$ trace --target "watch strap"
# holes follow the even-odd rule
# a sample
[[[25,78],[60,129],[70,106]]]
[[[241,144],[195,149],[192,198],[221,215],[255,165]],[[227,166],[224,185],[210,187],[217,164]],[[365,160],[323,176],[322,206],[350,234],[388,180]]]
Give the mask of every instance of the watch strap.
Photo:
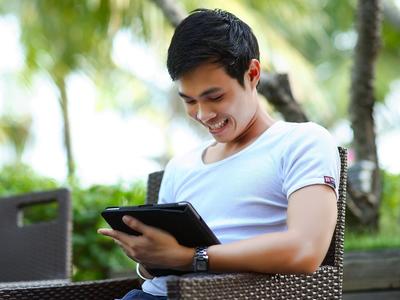
[[[193,271],[196,272],[207,272],[209,268],[209,262],[207,250],[207,247],[200,246],[202,247],[196,247],[195,249],[195,253],[193,259]]]

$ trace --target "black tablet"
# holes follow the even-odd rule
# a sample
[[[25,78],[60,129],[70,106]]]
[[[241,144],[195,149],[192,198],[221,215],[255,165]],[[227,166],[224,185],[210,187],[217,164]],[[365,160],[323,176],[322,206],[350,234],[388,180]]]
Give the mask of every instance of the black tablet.
[[[179,203],[146,205],[123,207],[108,207],[101,213],[103,217],[113,229],[133,235],[137,235],[141,234],[128,227],[122,220],[122,216],[127,215],[132,216],[147,225],[162,229],[172,234],[180,244],[188,247],[209,246],[221,243],[201,217],[195,210],[191,204],[187,202],[177,202]],[[186,272],[167,270],[149,270],[152,275],[157,276],[172,274],[182,274]]]

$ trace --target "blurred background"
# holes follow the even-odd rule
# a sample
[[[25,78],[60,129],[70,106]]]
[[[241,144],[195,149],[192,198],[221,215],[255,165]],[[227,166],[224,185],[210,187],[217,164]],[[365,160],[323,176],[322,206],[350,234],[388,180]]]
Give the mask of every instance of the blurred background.
[[[398,158],[400,134],[400,0],[383,0],[380,8],[369,12],[376,17],[377,23],[363,21],[360,13],[364,8],[356,1],[304,0],[300,1],[212,0],[66,0],[62,1],[40,0],[0,0],[0,196],[68,186],[72,192],[74,227],[73,252],[75,280],[105,278],[134,267],[113,243],[97,235],[95,230],[104,224],[98,213],[106,206],[144,203],[146,175],[162,168],[173,155],[187,151],[209,138],[207,133],[185,117],[183,107],[166,69],[166,53],[176,23],[193,9],[201,7],[225,9],[235,14],[251,26],[260,43],[261,63],[267,79],[277,75],[288,75],[289,83],[284,89],[299,106],[298,114],[327,128],[334,136],[338,144],[349,149],[350,180],[349,214],[345,244],[346,250],[386,248],[400,248],[400,162]],[[268,84],[265,92],[260,92],[266,109],[277,119],[305,121],[288,115],[268,98]]]

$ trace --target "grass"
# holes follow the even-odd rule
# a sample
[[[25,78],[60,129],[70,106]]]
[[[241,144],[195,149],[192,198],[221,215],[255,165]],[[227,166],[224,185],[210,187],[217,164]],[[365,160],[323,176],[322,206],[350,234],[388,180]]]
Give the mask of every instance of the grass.
[[[396,248],[400,248],[400,228],[395,228],[394,230],[386,231],[381,230],[380,232],[376,233],[371,233],[365,232],[361,233],[351,232],[345,232],[345,241],[344,243],[345,251],[370,250],[385,249]]]
[[[368,250],[396,248],[400,249],[400,174],[391,174],[382,170],[382,191],[379,215],[379,228],[378,232],[366,231],[368,230],[360,231],[349,230],[349,224],[346,224],[345,240],[344,246],[346,251]]]

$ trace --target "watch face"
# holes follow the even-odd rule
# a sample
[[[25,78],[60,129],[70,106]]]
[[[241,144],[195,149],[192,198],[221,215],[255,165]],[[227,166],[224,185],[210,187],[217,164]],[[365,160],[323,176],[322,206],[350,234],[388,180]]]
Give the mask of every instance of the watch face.
[[[200,261],[198,260],[196,264],[197,270],[198,271],[207,271],[207,261]]]

